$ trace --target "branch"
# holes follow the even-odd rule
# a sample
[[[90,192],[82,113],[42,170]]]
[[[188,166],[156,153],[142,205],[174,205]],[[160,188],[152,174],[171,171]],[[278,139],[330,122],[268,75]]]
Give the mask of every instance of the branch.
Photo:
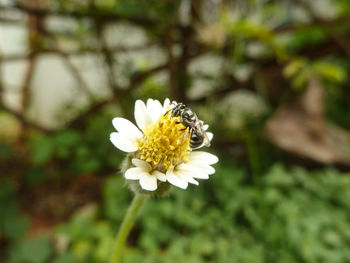
[[[58,47],[59,46],[57,42],[56,42],[54,38],[51,38],[53,45],[57,48],[55,48],[58,54],[62,57],[63,61],[67,67],[71,72],[71,74],[76,81],[78,86],[81,90],[84,93],[90,98],[94,97],[88,86],[84,78],[69,59],[69,57],[66,53],[61,51]]]
[[[114,69],[113,56],[112,52],[108,49],[107,44],[105,38],[103,34],[103,28],[99,23],[96,28],[96,31],[97,39],[99,39],[100,47],[100,51],[103,55],[105,63],[107,67],[108,82],[112,90],[116,90],[119,88],[118,85],[116,81],[116,77],[114,73]]]
[[[307,29],[312,28],[316,26],[325,27],[331,27],[341,25],[345,23],[349,23],[350,21],[350,17],[349,15],[345,15],[331,20],[326,20],[326,19],[304,23],[287,23],[276,27],[271,30],[275,33],[278,33],[289,32],[298,30],[303,29]]]
[[[103,109],[105,106],[114,101],[121,98],[124,94],[128,93],[132,90],[136,88],[140,83],[150,76],[167,68],[168,64],[162,64],[164,65],[157,66],[153,68],[143,72],[135,73],[131,78],[130,84],[127,88],[115,90],[112,96],[104,100],[97,102],[89,107],[85,112],[83,112],[70,122],[67,127],[71,128],[72,127],[77,127],[84,123],[87,118],[92,114],[96,113]]]
[[[93,54],[100,53],[102,49],[98,48],[85,48],[77,50],[66,50],[66,51],[53,48],[50,48],[46,49],[42,49],[37,51],[33,51],[27,54],[18,54],[1,56],[0,54],[1,61],[5,62],[9,62],[28,59],[30,56],[42,54],[63,53],[68,56],[77,56],[84,55],[92,53]],[[117,46],[109,48],[108,51],[110,53],[124,52],[135,51],[144,50],[156,44],[154,43],[148,43],[143,45],[137,46],[128,47],[122,46]]]
[[[131,76],[131,79],[129,84],[126,88],[120,89],[115,90],[112,96],[107,99],[97,102],[89,107],[86,111],[82,113],[70,122],[67,127],[77,127],[85,121],[90,115],[98,112],[104,108],[107,105],[117,99],[121,99],[122,96],[134,89],[147,78],[152,75],[168,68],[169,67],[168,62],[164,64],[160,65],[145,71],[136,73]],[[210,50],[206,49],[201,49],[197,53],[189,55],[189,60],[207,53]]]
[[[42,126],[38,124],[27,119],[27,117],[20,113],[11,109],[3,104],[4,103],[0,103],[0,110],[2,110],[13,116],[17,119],[24,125],[28,127],[30,127],[46,133],[52,133],[56,131]]]
[[[138,25],[143,27],[154,26],[158,24],[158,22],[150,19],[149,18],[132,16],[122,15],[116,12],[104,10],[97,10],[99,9],[91,10],[58,10],[60,9],[55,10],[49,9],[35,8],[16,3],[14,6],[4,5],[0,5],[0,10],[7,11],[14,11],[12,10],[28,13],[35,16],[56,16],[67,17],[71,18],[72,17],[78,19],[85,18],[97,20],[105,22],[114,21],[127,21]]]
[[[15,19],[12,19],[4,17],[0,17],[0,23],[3,24],[19,25],[24,25],[27,23],[23,20]]]

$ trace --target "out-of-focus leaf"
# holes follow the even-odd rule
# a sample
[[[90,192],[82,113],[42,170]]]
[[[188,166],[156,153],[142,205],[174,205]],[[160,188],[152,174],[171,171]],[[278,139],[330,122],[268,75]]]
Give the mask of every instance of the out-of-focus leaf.
[[[14,242],[18,242],[18,239],[22,238],[26,232],[28,228],[30,221],[29,217],[23,216],[17,216],[13,217],[7,217],[5,221],[4,222],[4,229],[7,236],[11,238]]]
[[[0,158],[9,158],[13,155],[13,151],[10,145],[3,143],[0,142]]]
[[[73,263],[75,262],[72,256],[68,253],[65,253],[61,255],[52,262],[53,263]]]
[[[9,184],[0,181],[0,212],[1,210],[0,217],[0,226],[2,226],[5,222],[10,220],[15,217],[18,211],[18,207],[15,201],[15,191],[13,187]]]
[[[72,252],[74,256],[78,261],[83,262],[87,261],[91,256],[93,254],[94,246],[90,241],[86,240],[83,240],[75,242],[72,247]]]
[[[57,144],[63,145],[67,147],[76,145],[80,140],[80,136],[77,131],[65,131],[56,135],[56,140]]]
[[[35,186],[39,184],[45,180],[46,179],[46,175],[44,171],[37,169],[29,169],[26,174],[25,180],[28,186],[31,187]]]
[[[324,61],[320,61],[315,63],[314,62],[313,68],[314,66],[315,71],[328,80],[331,81],[340,83],[345,81],[347,77],[347,71],[343,68],[333,63],[328,63]]]
[[[284,150],[319,162],[328,164],[341,163],[346,165],[350,165],[350,154],[347,147],[350,143],[350,133],[339,127],[328,122],[323,113],[324,94],[321,86],[321,82],[315,77],[308,78],[309,84],[307,90],[292,104],[282,106],[275,116],[270,119],[265,127],[265,136],[273,143]]]
[[[48,136],[44,136],[35,140],[32,149],[32,155],[33,163],[39,165],[43,164],[46,162],[53,156],[55,147],[55,143],[54,139]]]
[[[14,243],[9,253],[10,259],[16,262],[39,263],[44,263],[48,259],[52,252],[52,248],[50,242],[47,238],[42,237],[36,239],[30,240],[26,240],[19,242]]]
[[[312,46],[322,42],[326,41],[328,36],[326,32],[323,28],[319,27],[312,27],[310,28],[302,29],[296,32],[293,32],[292,37],[292,39],[286,44],[286,48],[295,52],[296,51],[307,46]]]
[[[305,59],[299,58],[294,60],[293,60],[289,63],[287,65],[284,69],[283,72],[285,76],[285,77],[290,78],[294,76],[300,72],[301,70],[305,69],[307,61]]]

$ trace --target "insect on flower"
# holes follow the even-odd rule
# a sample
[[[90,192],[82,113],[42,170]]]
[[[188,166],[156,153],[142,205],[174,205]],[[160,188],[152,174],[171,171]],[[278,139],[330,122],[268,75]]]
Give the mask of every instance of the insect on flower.
[[[202,121],[198,119],[197,115],[183,104],[174,102],[170,105],[170,100],[166,99],[162,105],[158,100],[148,99],[146,104],[140,100],[136,101],[134,114],[137,127],[129,121],[123,118],[114,118],[112,122],[117,132],[111,133],[110,139],[113,144],[122,151],[130,153],[131,157],[131,163],[127,168],[124,175],[126,179],[134,181],[141,191],[156,191],[161,184],[171,184],[183,189],[187,188],[189,183],[197,185],[200,183],[195,179],[208,179],[210,174],[215,173],[215,169],[211,165],[217,162],[218,158],[214,155],[203,151],[192,151],[206,145],[210,145],[213,134],[206,131],[209,126],[204,125]]]
[[[203,124],[198,118],[196,114],[190,108],[186,107],[186,105],[182,103],[177,103],[171,110],[171,115],[175,117],[180,117],[180,123],[185,126],[184,130],[189,129],[189,132],[191,136],[190,142],[190,146],[193,150],[194,149],[198,148],[204,144],[205,146],[210,147],[210,141],[204,129],[203,128]]]

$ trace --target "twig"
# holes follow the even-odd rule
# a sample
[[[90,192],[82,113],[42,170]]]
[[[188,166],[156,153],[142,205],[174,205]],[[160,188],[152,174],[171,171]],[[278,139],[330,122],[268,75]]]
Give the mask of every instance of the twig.
[[[294,31],[302,29],[307,29],[319,26],[320,27],[331,27],[344,24],[345,23],[349,23],[350,21],[350,17],[349,15],[345,15],[334,19],[328,20],[323,19],[323,20],[314,21],[306,23],[287,23],[276,27],[271,30],[275,33],[279,33],[288,32]]]
[[[15,10],[24,12],[36,16],[57,16],[73,18],[85,18],[98,20],[103,22],[116,21],[124,20],[138,25],[143,27],[154,26],[158,24],[157,21],[154,21],[148,18],[122,15],[112,11],[102,10],[97,9],[92,11],[90,10],[78,10],[80,9],[72,10],[58,10],[60,9],[53,10],[49,9],[35,8],[19,4],[16,4],[12,6],[6,5],[0,5],[0,10],[7,11]]]
[[[100,51],[103,55],[107,68],[108,74],[108,79],[110,87],[112,90],[116,90],[119,88],[116,81],[116,77],[114,73],[113,53],[107,48],[107,44],[103,34],[103,29],[102,25],[98,24],[97,27],[96,33],[99,40],[100,46]]]
[[[18,119],[21,123],[28,127],[30,127],[46,133],[52,133],[56,131],[51,129],[44,127],[36,123],[29,120],[28,119],[28,118],[21,113],[17,111],[15,111],[10,108],[6,106],[2,103],[0,103],[0,110],[2,110],[13,116]]]
[[[164,65],[157,66],[153,68],[143,72],[135,73],[131,78],[131,79],[130,83],[128,87],[122,89],[118,89],[114,91],[113,95],[106,99],[95,103],[89,107],[86,111],[83,112],[69,123],[67,127],[77,127],[85,121],[92,114],[96,113],[103,109],[105,106],[114,101],[117,99],[119,99],[125,94],[136,88],[139,84],[151,75],[155,73],[159,72],[167,68],[168,64],[162,64]]]
[[[177,67],[176,62],[176,58],[174,57],[173,50],[174,38],[173,40],[171,25],[169,25],[166,30],[165,35],[165,46],[168,58],[169,71],[168,72],[169,76],[169,80],[171,97],[174,99],[179,100],[178,91],[178,82],[176,74]]]
[[[19,25],[23,25],[27,22],[24,20],[16,19],[12,19],[4,17],[0,17],[0,23],[3,24]]]
[[[0,56],[2,61],[5,62],[9,62],[28,59],[30,56],[35,55],[49,54],[56,53],[60,53],[60,52],[65,54],[68,56],[77,56],[84,55],[92,53],[93,54],[100,53],[102,49],[98,48],[85,48],[77,50],[60,50],[52,48],[48,49],[42,49],[37,51],[33,51],[27,54],[19,54]],[[146,49],[156,44],[154,43],[148,43],[144,45],[127,47],[123,46],[117,46],[109,48],[108,51],[109,54],[120,52],[137,51]]]

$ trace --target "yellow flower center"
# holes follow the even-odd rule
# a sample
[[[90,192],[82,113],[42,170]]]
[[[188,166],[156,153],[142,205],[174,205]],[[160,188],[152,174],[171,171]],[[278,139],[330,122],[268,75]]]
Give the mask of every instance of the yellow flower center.
[[[143,132],[145,137],[139,142],[137,154],[139,158],[146,161],[152,165],[152,167],[165,172],[167,170],[172,168],[176,165],[188,160],[188,156],[191,150],[189,144],[191,136],[189,130],[179,122],[179,117],[169,117],[170,113],[161,116],[158,121],[148,127]]]

